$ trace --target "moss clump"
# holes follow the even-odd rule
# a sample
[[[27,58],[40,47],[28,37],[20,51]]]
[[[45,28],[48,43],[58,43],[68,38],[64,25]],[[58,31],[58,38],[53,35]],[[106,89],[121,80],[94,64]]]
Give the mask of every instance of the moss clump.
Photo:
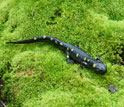
[[[49,91],[45,93],[41,96],[41,95],[37,97],[32,98],[26,101],[25,101],[23,106],[26,107],[34,106],[41,107],[41,106],[48,107],[52,106],[56,107],[60,106],[58,107],[75,107],[75,106],[79,107],[83,107],[88,106],[86,107],[95,106],[102,106],[106,107],[110,106],[110,100],[105,98],[107,97],[106,96],[102,97],[100,95],[92,96],[93,97],[87,98],[89,97],[86,97],[90,95],[91,96],[90,94],[90,93],[86,95],[86,93],[81,93],[83,94],[79,93],[73,93],[73,94],[69,92],[55,91],[50,91],[49,93]],[[98,98],[94,100],[94,97],[96,97]],[[104,106],[103,103],[103,102],[106,102]]]
[[[24,107],[31,106],[29,107],[38,106],[44,106],[48,107],[52,106],[56,107],[60,106],[61,107],[65,106],[72,107],[92,107],[90,106],[97,107],[101,106],[110,107],[119,107],[123,106],[124,102],[122,99],[124,99],[123,90],[124,67],[120,64],[123,60],[120,55],[123,53],[124,43],[123,30],[124,32],[124,17],[123,12],[124,8],[123,1],[119,1],[115,0],[111,1],[106,0],[102,1],[98,0],[77,0],[79,1],[71,0],[65,0],[67,1],[59,0],[60,1],[52,0],[5,0],[0,0],[0,76],[4,81],[4,88],[0,96],[6,102],[8,107],[20,106]],[[79,44],[81,48],[93,57],[100,56],[104,61],[108,68],[106,75],[99,75],[90,69],[84,68],[81,71],[78,64],[71,65],[66,62],[66,56],[55,46],[51,44],[45,43],[41,43],[22,45],[9,45],[5,44],[5,42],[25,39],[34,37],[41,35],[50,35],[56,37],[61,40],[74,45]],[[108,92],[109,85],[116,85],[120,88],[116,93],[112,93]]]

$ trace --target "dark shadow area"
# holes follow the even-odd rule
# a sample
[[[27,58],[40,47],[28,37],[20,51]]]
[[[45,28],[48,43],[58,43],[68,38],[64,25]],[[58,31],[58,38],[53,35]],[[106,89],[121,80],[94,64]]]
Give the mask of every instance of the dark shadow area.
[[[122,60],[121,64],[124,65],[124,46],[122,49],[122,54],[121,52],[120,56],[122,59]]]

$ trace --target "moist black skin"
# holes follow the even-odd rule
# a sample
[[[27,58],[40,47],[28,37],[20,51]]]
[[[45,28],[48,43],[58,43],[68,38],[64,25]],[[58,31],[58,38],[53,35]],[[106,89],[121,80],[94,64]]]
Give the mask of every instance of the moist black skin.
[[[97,73],[101,74],[105,74],[107,71],[107,66],[103,64],[102,58],[101,60],[98,56],[96,59],[91,58],[85,51],[83,51],[78,45],[72,46],[74,45],[69,44],[58,39],[50,36],[39,36],[37,37],[36,37],[29,39],[18,41],[11,42],[7,42],[8,45],[8,43],[17,44],[25,44],[39,42],[50,42],[56,44],[60,49],[66,53],[67,57],[67,62],[72,63],[80,63],[78,64],[83,65],[87,67],[88,68],[92,69]]]

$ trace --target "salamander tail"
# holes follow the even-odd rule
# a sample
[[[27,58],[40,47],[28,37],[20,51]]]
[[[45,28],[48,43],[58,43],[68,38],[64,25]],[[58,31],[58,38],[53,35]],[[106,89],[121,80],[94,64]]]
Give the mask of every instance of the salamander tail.
[[[13,44],[17,42],[6,42],[6,44],[8,44],[13,43]]]
[[[39,42],[48,42],[46,41],[50,42],[49,41],[57,44],[61,42],[61,41],[56,38],[49,36],[40,36],[36,37],[29,39],[17,41],[10,41],[5,43],[8,44],[25,44]]]
[[[8,44],[25,44],[38,42],[41,42],[46,39],[43,39],[44,36],[38,36],[40,37],[36,37],[29,39],[17,41],[10,41],[5,43]]]

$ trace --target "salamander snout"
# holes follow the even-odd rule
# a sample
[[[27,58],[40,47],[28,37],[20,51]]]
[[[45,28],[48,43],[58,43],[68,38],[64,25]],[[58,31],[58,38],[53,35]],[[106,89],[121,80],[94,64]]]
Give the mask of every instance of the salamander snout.
[[[98,63],[98,65],[97,63],[95,69],[97,73],[104,74],[107,72],[107,66],[102,63]]]

